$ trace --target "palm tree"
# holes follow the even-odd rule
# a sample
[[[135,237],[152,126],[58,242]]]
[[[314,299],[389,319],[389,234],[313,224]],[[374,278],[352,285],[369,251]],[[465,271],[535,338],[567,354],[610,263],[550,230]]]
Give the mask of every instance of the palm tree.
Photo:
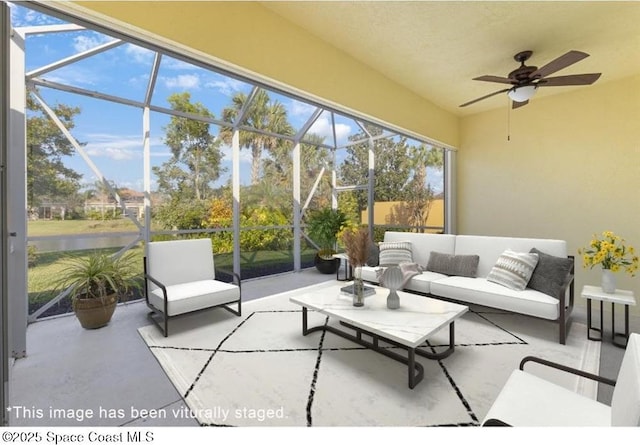
[[[266,91],[260,89],[251,102],[241,123],[255,129],[282,135],[292,135],[294,131],[288,121],[286,110],[282,104],[276,101],[272,101]],[[261,156],[264,150],[272,151],[283,142],[281,138],[275,136],[247,131],[240,131],[240,147],[252,149],[251,185],[258,185],[260,178]],[[243,93],[237,93],[232,99],[232,105],[222,110],[222,117],[225,122],[234,123],[248,96]],[[221,127],[220,136],[227,144],[231,143],[231,139],[234,131],[233,127]]]
[[[417,146],[412,146],[409,151],[409,165],[414,171],[414,175],[407,188],[408,193],[407,198],[408,209],[410,213],[409,217],[413,225],[418,226],[426,226],[434,194],[431,185],[427,183],[427,167],[431,166],[439,170],[443,168],[443,150],[430,147],[424,144]]]

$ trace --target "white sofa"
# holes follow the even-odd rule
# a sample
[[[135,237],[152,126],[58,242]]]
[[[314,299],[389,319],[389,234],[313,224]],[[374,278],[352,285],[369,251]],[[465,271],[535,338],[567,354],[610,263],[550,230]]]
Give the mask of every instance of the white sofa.
[[[574,301],[573,265],[563,284],[560,299],[534,289],[514,290],[486,279],[503,252],[508,249],[518,252],[528,252],[533,248],[556,257],[568,258],[566,242],[562,240],[484,236],[412,233],[387,231],[384,237],[384,242],[411,242],[412,262],[425,268],[429,263],[431,253],[436,252],[454,255],[479,255],[476,277],[451,276],[440,273],[425,271],[411,278],[405,285],[405,289],[423,294],[510,311],[559,322],[559,343],[565,344],[568,324]],[[379,283],[380,266],[363,266],[362,271],[362,279],[374,283]]]

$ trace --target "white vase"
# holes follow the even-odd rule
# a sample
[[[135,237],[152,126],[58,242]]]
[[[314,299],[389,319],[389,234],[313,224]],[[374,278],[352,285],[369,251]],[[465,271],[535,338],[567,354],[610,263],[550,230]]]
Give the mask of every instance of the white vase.
[[[602,269],[602,281],[601,285],[602,289],[605,293],[615,293],[616,287],[616,278],[614,273],[609,269]]]

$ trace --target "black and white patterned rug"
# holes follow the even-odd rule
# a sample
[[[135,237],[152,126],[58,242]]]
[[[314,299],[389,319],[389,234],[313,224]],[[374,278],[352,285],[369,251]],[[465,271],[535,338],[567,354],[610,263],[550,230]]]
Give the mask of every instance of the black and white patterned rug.
[[[584,324],[572,323],[566,346],[557,343],[557,323],[485,308],[473,308],[455,323],[456,350],[451,356],[439,361],[416,357],[425,369],[424,379],[413,391],[407,387],[407,366],[332,334],[319,332],[301,336],[301,307],[289,302],[292,291],[244,303],[242,317],[237,317],[221,308],[185,316],[171,321],[169,338],[164,338],[155,326],[140,327],[139,332],[201,425],[216,426],[478,426],[510,374],[524,356],[534,355],[597,373],[600,353],[599,343],[588,341]],[[592,398],[596,398],[596,386],[589,381],[532,366],[526,369]],[[425,348],[436,350],[448,344],[448,328],[431,338]],[[309,312],[309,326],[327,322],[324,315]],[[328,284],[323,283],[311,287],[320,288]]]

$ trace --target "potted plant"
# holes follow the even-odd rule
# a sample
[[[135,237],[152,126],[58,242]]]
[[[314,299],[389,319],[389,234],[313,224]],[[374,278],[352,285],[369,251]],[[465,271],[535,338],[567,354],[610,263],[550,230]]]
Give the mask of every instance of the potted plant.
[[[336,253],[337,235],[347,224],[347,217],[341,210],[328,208],[316,210],[316,211],[310,214],[307,223],[307,231],[312,240],[318,245],[319,249],[316,254],[314,262],[318,270],[322,273],[328,274],[337,272],[340,264],[340,260],[332,256]]]
[[[127,296],[132,289],[141,289],[140,273],[135,266],[132,253],[117,257],[113,257],[103,252],[95,252],[87,256],[75,257],[68,258],[65,262],[65,268],[56,281],[56,288],[67,288],[74,312],[83,328],[94,329],[102,327],[109,323],[119,299]]]

